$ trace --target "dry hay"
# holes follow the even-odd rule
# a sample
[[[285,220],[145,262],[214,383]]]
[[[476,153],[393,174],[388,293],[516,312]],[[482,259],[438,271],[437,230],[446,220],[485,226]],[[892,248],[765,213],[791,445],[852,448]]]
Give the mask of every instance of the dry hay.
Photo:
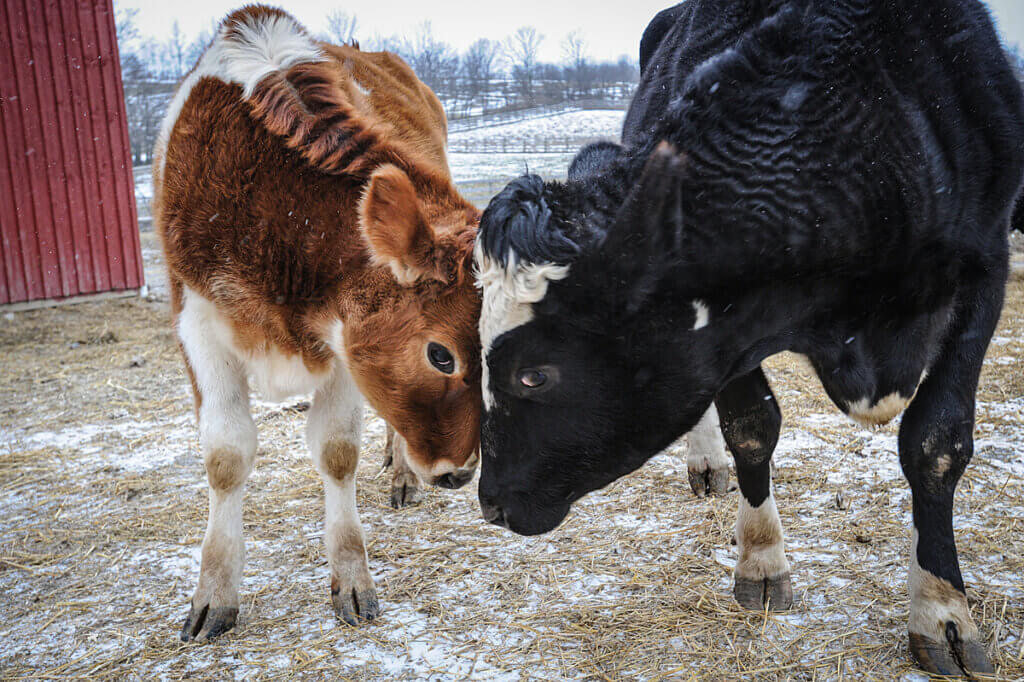
[[[176,635],[196,578],[207,501],[186,383],[163,306],[139,301],[117,301],[20,314],[0,322],[0,368],[4,388],[0,408],[0,613],[0,669],[4,678],[253,678],[700,679],[914,679],[905,641],[907,599],[904,585],[909,538],[909,493],[897,467],[894,425],[870,432],[847,422],[826,400],[817,382],[799,362],[784,354],[767,363],[787,421],[779,449],[776,491],[794,573],[796,607],[784,615],[745,612],[731,598],[732,533],[737,498],[696,500],[688,489],[680,445],[632,475],[578,503],[563,527],[545,536],[525,539],[480,522],[474,484],[456,492],[430,491],[420,507],[395,512],[388,505],[389,474],[381,475],[382,422],[368,417],[364,456],[358,472],[360,512],[368,535],[370,563],[385,612],[377,623],[357,628],[336,624],[329,606],[319,481],[304,452],[301,412],[283,405],[256,404],[261,449],[244,511],[248,551],[239,628],[214,645],[182,645]],[[979,390],[978,454],[961,484],[957,507],[958,538],[972,609],[1005,679],[1024,678],[1024,276],[1016,276]]]

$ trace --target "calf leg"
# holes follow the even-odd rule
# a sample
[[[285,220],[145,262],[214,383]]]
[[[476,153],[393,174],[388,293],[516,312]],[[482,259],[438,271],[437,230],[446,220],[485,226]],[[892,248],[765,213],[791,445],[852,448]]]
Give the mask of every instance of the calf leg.
[[[724,438],[734,457],[740,492],[739,510],[736,537],[739,555],[735,571],[734,595],[738,603],[747,608],[757,610],[786,610],[793,602],[789,564],[785,555],[781,523],[771,489],[770,460],[778,439],[781,422],[781,413],[762,370],[758,369],[733,381],[724,388],[716,398]]]
[[[702,498],[708,495],[725,495],[728,489],[729,477],[729,462],[719,423],[719,415],[714,405],[711,405],[698,423],[687,436],[688,445],[687,458],[688,477],[690,485],[695,495]]]
[[[355,480],[362,426],[362,398],[347,369],[338,361],[331,379],[314,396],[308,417],[307,441],[317,469],[321,475],[325,491],[325,542],[331,574],[331,597],[336,616],[351,625],[357,625],[358,619],[373,620],[380,611],[372,579],[369,572],[362,528],[359,521],[355,498]]]
[[[420,496],[419,479],[408,464],[408,455],[407,444],[404,438],[395,431],[390,425],[387,425],[386,453],[385,466],[393,465],[393,474],[390,499],[392,507],[396,509],[413,505],[419,502]]]
[[[902,420],[899,437],[900,461],[913,493],[913,535],[908,580],[910,599],[909,632],[910,650],[922,667],[929,672],[947,675],[994,673],[968,609],[953,533],[953,502],[955,488],[973,453],[975,393],[983,357],[997,321],[1002,301],[1002,279],[994,277],[988,286],[977,286],[958,303],[954,326],[944,348]]]
[[[249,392],[243,367],[228,349],[219,344],[200,311],[186,305],[179,318],[179,333],[195,391],[199,428],[199,438],[209,486],[209,513],[207,529],[203,540],[199,581],[180,635],[182,640],[208,641],[234,627],[239,609],[239,590],[244,560],[244,545],[242,523],[244,484],[253,466],[257,445],[256,428],[249,411]]]

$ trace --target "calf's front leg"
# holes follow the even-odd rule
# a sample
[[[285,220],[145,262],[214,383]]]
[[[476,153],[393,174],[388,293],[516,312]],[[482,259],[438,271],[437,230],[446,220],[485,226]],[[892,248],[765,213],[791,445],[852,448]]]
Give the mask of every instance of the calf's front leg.
[[[209,486],[209,518],[202,546],[200,576],[180,636],[183,641],[208,641],[234,628],[239,610],[239,590],[245,555],[242,522],[244,484],[252,469],[257,447],[256,428],[249,411],[249,391],[243,367],[229,350],[218,344],[204,317],[187,303],[179,320],[179,331],[195,393],[199,426],[199,438]]]
[[[363,532],[358,516],[355,498],[355,482],[362,428],[362,398],[347,369],[338,361],[327,383],[315,393],[308,417],[307,440],[314,462],[324,484],[325,498],[325,543],[331,574],[331,598],[336,616],[350,625],[356,625],[360,619],[368,621],[378,617],[380,610],[372,578],[369,572]]]
[[[753,610],[763,610],[766,606],[772,611],[790,609],[793,599],[789,564],[785,555],[782,528],[771,487],[770,460],[778,439],[781,423],[781,413],[763,371],[759,368],[749,374],[734,380],[720,392],[715,401],[721,420],[722,433],[735,461],[740,497],[736,537],[739,553],[734,575],[734,596],[740,605]]]

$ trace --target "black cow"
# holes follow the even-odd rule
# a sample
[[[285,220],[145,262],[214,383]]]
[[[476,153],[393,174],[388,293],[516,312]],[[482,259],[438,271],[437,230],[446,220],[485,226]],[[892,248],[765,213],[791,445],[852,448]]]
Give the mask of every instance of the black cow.
[[[909,574],[911,651],[927,671],[978,674],[992,670],[969,612],[952,532],[953,491],[973,452],[974,395],[984,355],[1001,310],[1008,267],[1007,228],[1024,173],[1024,100],[983,5],[975,0],[692,0],[659,14],[643,37],[641,85],[626,120],[621,148],[603,144],[582,150],[565,184],[526,176],[511,183],[491,202],[482,219],[476,254],[483,297],[481,335],[485,353],[480,499],[484,517],[524,535],[546,532],[559,524],[575,500],[637,468],[695,424],[714,401],[741,487],[734,597],[748,608],[786,609],[792,601],[788,563],[770,483],[770,458],[778,438],[782,415],[759,363],[785,349],[807,355],[832,401],[863,423],[884,424],[906,408],[899,435],[900,462],[912,489],[914,528]]]

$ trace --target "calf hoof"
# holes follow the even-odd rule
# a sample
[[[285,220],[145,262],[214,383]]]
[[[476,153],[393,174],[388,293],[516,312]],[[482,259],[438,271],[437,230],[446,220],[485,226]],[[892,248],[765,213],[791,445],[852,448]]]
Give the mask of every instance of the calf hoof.
[[[787,572],[773,578],[753,579],[736,577],[734,585],[734,596],[737,602],[746,609],[758,611],[765,611],[766,604],[769,611],[783,611],[791,608],[793,601],[793,595],[790,574]]]
[[[198,609],[193,605],[183,625],[180,635],[181,640],[186,642],[190,641],[205,642],[210,641],[234,628],[238,613],[238,607],[218,607],[210,608],[208,605]]]
[[[728,466],[713,468],[705,462],[703,463],[704,469],[688,468],[688,475],[689,483],[694,494],[699,498],[710,496],[724,496],[728,492],[729,478],[729,470]]]
[[[960,639],[958,626],[950,620],[946,625],[946,639],[942,642],[914,632],[909,632],[909,647],[913,656],[922,669],[931,674],[954,677],[965,677],[969,679],[985,679],[994,678],[995,671],[980,641],[972,639],[966,640]]]
[[[336,582],[332,581],[331,595],[334,611],[337,618],[352,626],[357,626],[360,620],[369,622],[378,617],[381,611],[375,590],[372,586],[361,590],[354,587],[342,588]]]
[[[396,509],[411,506],[418,503],[420,500],[421,492],[418,486],[418,480],[412,472],[396,472],[392,480],[391,491],[391,506]]]

